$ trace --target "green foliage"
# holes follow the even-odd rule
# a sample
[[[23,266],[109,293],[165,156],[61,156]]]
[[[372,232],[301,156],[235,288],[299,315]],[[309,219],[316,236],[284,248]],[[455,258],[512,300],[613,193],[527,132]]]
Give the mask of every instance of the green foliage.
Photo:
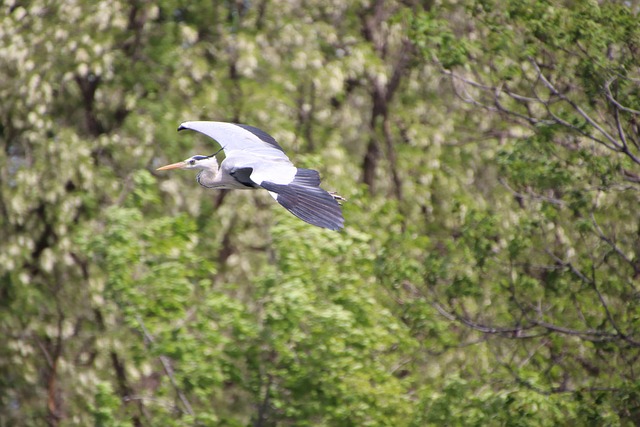
[[[395,319],[388,310],[379,308],[376,297],[379,291],[371,279],[373,257],[370,253],[370,236],[355,232],[347,232],[336,237],[317,230],[304,231],[305,226],[291,219],[274,228],[274,243],[278,259],[272,276],[267,279],[264,290],[264,335],[271,343],[273,354],[267,368],[275,387],[269,392],[275,408],[281,411],[283,419],[295,420],[306,425],[378,425],[383,419],[385,425],[397,425],[406,419],[411,410],[411,404],[405,395],[410,384],[393,376],[393,367],[399,362],[398,355],[393,349],[410,349],[412,345],[406,334],[406,328]]]
[[[91,406],[90,411],[92,412],[94,419],[94,425],[97,427],[110,426],[125,427],[133,425],[128,421],[123,422],[119,421],[116,415],[121,405],[120,399],[114,392],[111,384],[107,382],[97,384],[96,388],[95,399],[95,404]]]
[[[414,41],[415,45],[424,57],[429,58],[437,55],[438,59],[445,68],[451,68],[464,64],[469,53],[469,43],[467,40],[458,38],[445,19],[441,17],[442,12],[424,11],[419,13],[407,12],[410,22],[409,35]]]

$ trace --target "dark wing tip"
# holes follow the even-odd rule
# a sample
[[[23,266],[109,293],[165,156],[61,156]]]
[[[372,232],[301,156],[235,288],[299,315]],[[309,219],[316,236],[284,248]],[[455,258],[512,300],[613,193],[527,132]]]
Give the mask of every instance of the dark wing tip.
[[[238,123],[232,123],[235,125],[251,133],[265,143],[268,144],[281,151],[284,152],[283,148],[279,145],[275,138],[263,130],[258,128],[254,126]]]
[[[315,187],[320,186],[321,181],[319,173],[317,171],[309,169],[297,168],[297,172],[292,183],[292,184],[296,184],[304,186]]]
[[[177,130],[178,132],[186,129],[189,129],[187,128],[181,124],[178,128]]]
[[[319,187],[312,187],[294,184],[284,185],[280,185],[267,182],[262,182],[261,187],[278,194],[276,200],[290,212],[300,219],[312,225],[337,231],[344,227],[344,220],[340,206],[336,200],[327,192]]]
[[[344,220],[342,220],[338,222],[327,223],[326,225],[319,225],[320,227],[328,229],[332,231],[340,231],[345,228],[344,227]]]

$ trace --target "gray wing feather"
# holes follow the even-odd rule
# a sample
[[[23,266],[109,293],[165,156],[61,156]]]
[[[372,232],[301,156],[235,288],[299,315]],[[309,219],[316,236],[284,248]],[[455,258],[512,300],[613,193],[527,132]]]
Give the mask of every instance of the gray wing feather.
[[[210,137],[218,142],[227,155],[235,151],[241,151],[248,152],[256,156],[267,158],[271,160],[281,160],[290,161],[283,150],[278,144],[275,139],[265,132],[252,126],[224,122],[204,121],[191,121],[182,123],[177,130],[182,130],[187,129],[196,131]]]
[[[273,137],[266,132],[260,129],[253,126],[243,124],[239,124],[235,123],[235,125],[252,133],[264,142],[278,149],[283,152],[285,151],[282,148]]]
[[[340,205],[331,194],[319,187],[320,179],[318,172],[310,169],[298,169],[293,181],[288,184],[278,184],[268,181],[263,181],[260,186],[270,191],[276,200],[280,204],[293,214],[304,221],[317,226],[334,230],[338,230],[344,227],[344,221]]]

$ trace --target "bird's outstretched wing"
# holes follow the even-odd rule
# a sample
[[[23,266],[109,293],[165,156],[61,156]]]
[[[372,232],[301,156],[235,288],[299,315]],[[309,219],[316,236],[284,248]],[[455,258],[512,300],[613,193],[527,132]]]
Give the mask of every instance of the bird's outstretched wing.
[[[247,187],[258,186],[268,190],[274,199],[293,214],[304,221],[317,226],[334,230],[343,229],[344,221],[340,206],[334,197],[320,187],[320,179],[318,171],[307,169],[299,169],[294,166],[274,138],[260,129],[247,125],[221,122],[203,121],[183,122],[177,130],[189,129],[196,131],[215,139],[225,152],[226,158],[221,165],[221,172],[232,176],[239,182]]]
[[[251,176],[252,180],[259,183],[261,187],[269,191],[276,201],[297,217],[310,224],[333,230],[338,230],[344,227],[344,221],[339,203],[330,193],[319,187],[320,183],[319,173],[314,170],[298,168],[291,182],[285,184],[281,184],[261,179],[259,171],[254,170]]]
[[[272,136],[257,128],[249,125],[221,122],[209,121],[190,121],[182,123],[177,130],[189,129],[199,132],[212,138],[218,142],[227,156],[237,151],[243,151],[265,159],[289,161],[284,151]]]

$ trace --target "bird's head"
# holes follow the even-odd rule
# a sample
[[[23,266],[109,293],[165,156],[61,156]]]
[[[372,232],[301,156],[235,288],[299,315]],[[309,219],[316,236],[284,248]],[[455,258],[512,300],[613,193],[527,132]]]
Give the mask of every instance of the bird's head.
[[[211,170],[217,173],[218,167],[218,163],[215,155],[208,156],[200,155],[195,155],[183,161],[171,164],[159,168],[156,170],[186,169],[194,169]]]

